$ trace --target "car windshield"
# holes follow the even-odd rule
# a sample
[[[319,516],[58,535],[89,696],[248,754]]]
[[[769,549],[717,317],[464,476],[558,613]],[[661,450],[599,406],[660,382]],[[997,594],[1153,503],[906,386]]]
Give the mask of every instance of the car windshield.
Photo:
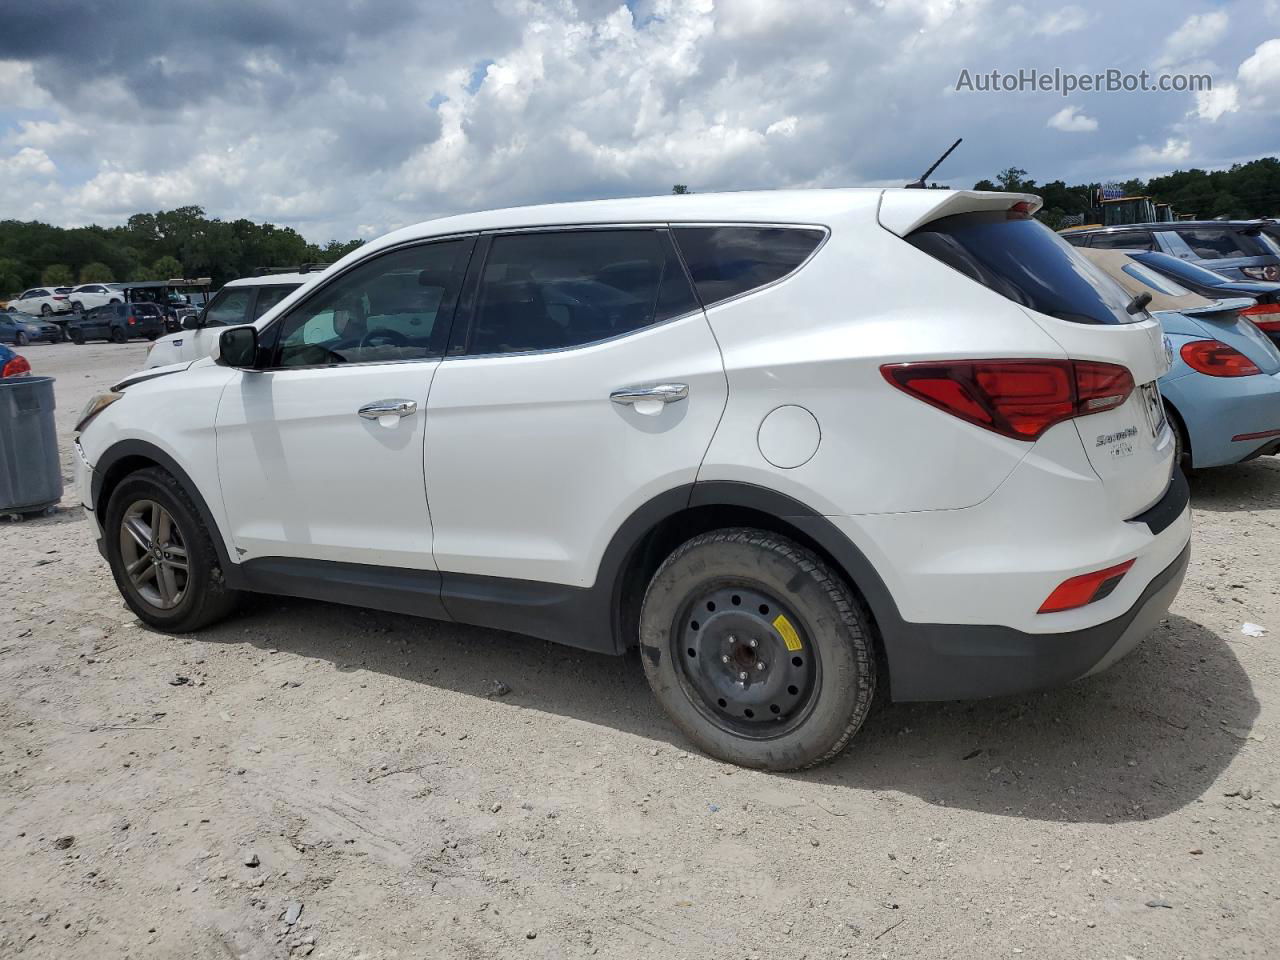
[[[1200,259],[1208,260],[1266,256],[1272,255],[1272,250],[1256,235],[1252,236],[1242,232],[1240,228],[1225,226],[1223,227],[1194,227],[1177,230],[1177,234]]]
[[[1019,305],[1062,320],[1086,324],[1123,324],[1137,321],[1143,315],[1129,315],[1126,308],[1131,299],[1118,284],[1088,261],[1072,246],[1040,222],[1031,218],[1010,219],[1005,210],[953,215],[929,223],[907,236],[906,240],[924,252]]]

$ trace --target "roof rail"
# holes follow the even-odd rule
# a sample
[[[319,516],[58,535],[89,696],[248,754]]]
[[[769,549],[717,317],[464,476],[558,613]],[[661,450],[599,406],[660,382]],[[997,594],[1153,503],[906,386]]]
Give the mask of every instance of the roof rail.
[[[310,262],[292,266],[270,267],[260,267],[255,270],[253,276],[262,276],[286,273],[298,273],[303,274],[322,271],[332,264],[328,262]]]

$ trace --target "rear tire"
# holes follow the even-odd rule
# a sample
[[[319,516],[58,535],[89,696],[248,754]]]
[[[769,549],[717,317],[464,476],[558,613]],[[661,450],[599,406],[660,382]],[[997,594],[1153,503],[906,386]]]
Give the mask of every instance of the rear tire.
[[[785,537],[755,528],[712,530],[685,543],[667,558],[652,579],[642,605],[640,629],[641,659],[652,690],[672,720],[700,749],[721,760],[748,767],[780,771],[797,770],[823,763],[841,752],[866,719],[876,690],[876,661],[869,617],[855,593],[813,553]]]
[[[118,344],[122,344],[126,343],[128,338],[123,329],[118,327],[111,330],[110,337],[112,341]]]
[[[1192,476],[1194,472],[1192,464],[1192,452],[1185,426],[1176,410],[1166,402],[1165,404],[1166,416],[1170,423],[1175,438],[1175,463],[1179,465],[1187,477]]]
[[[185,633],[200,629],[228,616],[238,604],[239,593],[226,587],[212,539],[189,495],[170,474],[157,467],[137,471],[123,479],[112,493],[105,512],[104,541],[113,576],[126,603],[143,622],[167,633]]]
[[[77,345],[84,345],[85,341],[83,333],[77,330],[70,334],[70,338],[73,343]]]
[[[52,314],[52,310],[48,303],[41,305],[41,312],[42,316],[47,317]]]

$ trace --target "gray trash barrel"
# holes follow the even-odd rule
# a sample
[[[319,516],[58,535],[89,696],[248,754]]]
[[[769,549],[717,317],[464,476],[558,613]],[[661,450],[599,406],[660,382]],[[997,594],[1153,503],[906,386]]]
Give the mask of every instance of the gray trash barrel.
[[[29,377],[0,378],[0,513],[23,513],[39,511],[61,500],[63,485],[54,417],[55,403],[53,377]]]

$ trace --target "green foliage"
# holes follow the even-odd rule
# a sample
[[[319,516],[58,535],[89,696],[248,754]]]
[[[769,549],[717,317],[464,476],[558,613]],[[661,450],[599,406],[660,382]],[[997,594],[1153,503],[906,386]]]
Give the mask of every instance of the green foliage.
[[[114,276],[110,267],[106,264],[95,261],[83,266],[79,273],[79,284],[94,283],[109,283],[114,281]]]
[[[686,184],[675,184],[672,188],[672,195],[684,195],[691,192]]]
[[[235,278],[252,274],[259,267],[284,267],[309,262],[330,262],[361,245],[360,241],[332,241],[322,247],[308,242],[293,229],[241,219],[230,222],[207,218],[201,206],[185,206],[174,210],[135,214],[121,227],[61,228],[38,222],[0,221],[0,297],[42,283],[72,284],[78,275],[81,282],[103,282],[169,278],[174,276],[211,277],[215,287]],[[46,274],[57,267],[57,279],[49,279]]]
[[[41,272],[40,284],[47,286],[65,286],[74,284],[74,274],[69,266],[61,263],[52,263]]]
[[[1207,171],[1196,168],[1178,171],[1144,182],[1136,178],[1119,184],[1128,195],[1149,195],[1158,203],[1171,203],[1179,214],[1191,214],[1200,219],[1223,217],[1238,219],[1280,216],[1280,158],[1266,157],[1248,163],[1232,165],[1228,170]],[[1061,180],[1038,186],[1021,168],[1011,167],[998,174],[995,182],[984,179],[973,185],[976,190],[1009,190],[1040,195],[1044,203],[1038,217],[1052,227],[1058,227],[1066,216],[1090,213],[1091,199],[1101,184],[1081,184],[1069,186]]]
[[[150,268],[151,279],[164,280],[183,277],[183,266],[177,259],[171,256],[161,256]]]

